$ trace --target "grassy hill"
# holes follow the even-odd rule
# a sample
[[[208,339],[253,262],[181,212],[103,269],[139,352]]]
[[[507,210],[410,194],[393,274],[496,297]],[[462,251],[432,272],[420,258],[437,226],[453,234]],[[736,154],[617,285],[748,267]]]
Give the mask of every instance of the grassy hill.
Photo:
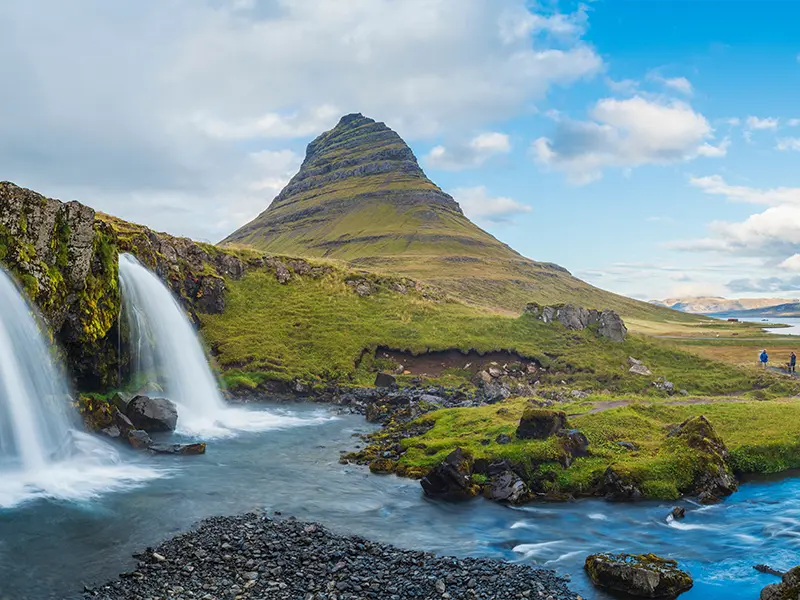
[[[302,168],[262,214],[223,240],[222,245],[245,244],[273,254],[334,259],[374,272],[415,278],[432,284],[466,302],[518,314],[528,302],[550,303],[569,302],[593,308],[612,308],[624,316],[645,320],[691,322],[697,318],[600,290],[576,278],[561,266],[529,260],[471,222],[462,212],[457,202],[426,177],[412,152],[399,135],[383,124],[358,114],[345,116],[334,129],[324,133],[310,143]]]

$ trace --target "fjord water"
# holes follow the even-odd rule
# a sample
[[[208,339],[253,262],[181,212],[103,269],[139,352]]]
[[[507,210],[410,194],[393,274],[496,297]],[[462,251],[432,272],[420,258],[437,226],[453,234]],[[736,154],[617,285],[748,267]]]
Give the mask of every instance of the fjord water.
[[[79,420],[73,407],[64,376],[55,365],[50,346],[46,343],[37,315],[8,274],[0,268],[0,507],[11,506],[37,497],[86,498],[107,490],[126,486],[154,476],[153,470],[123,463],[115,449],[103,441],[79,430]]]
[[[163,394],[178,406],[178,432],[206,439],[230,435],[238,431],[261,431],[307,424],[295,418],[270,412],[229,407],[220,394],[216,379],[209,366],[206,356],[195,331],[185,313],[165,284],[130,254],[120,254],[119,267],[123,304],[130,331],[130,346],[135,378],[155,382],[164,390]]]
[[[597,500],[507,508],[481,499],[452,505],[425,499],[417,481],[370,474],[365,467],[338,464],[339,450],[353,449],[354,433],[374,430],[360,416],[341,415],[337,420],[324,419],[326,408],[294,404],[290,410],[275,405],[269,409],[290,418],[315,422],[316,426],[242,435],[216,440],[202,457],[152,456],[154,468],[169,469],[169,476],[128,491],[105,495],[86,505],[43,501],[0,513],[0,596],[22,600],[78,599],[84,583],[106,580],[136,567],[130,554],[174,535],[206,516],[237,513],[263,508],[323,523],[338,533],[351,533],[400,546],[463,556],[486,556],[527,562],[572,575],[572,587],[588,600],[607,599],[587,582],[581,569],[585,555],[600,551],[653,552],[676,559],[695,576],[696,586],[680,600],[754,600],[762,587],[777,579],[754,572],[752,565],[763,562],[782,570],[800,562],[800,480],[790,478],[749,483],[722,504],[706,507],[680,502],[687,510],[685,521],[666,522],[673,502],[613,503]]]

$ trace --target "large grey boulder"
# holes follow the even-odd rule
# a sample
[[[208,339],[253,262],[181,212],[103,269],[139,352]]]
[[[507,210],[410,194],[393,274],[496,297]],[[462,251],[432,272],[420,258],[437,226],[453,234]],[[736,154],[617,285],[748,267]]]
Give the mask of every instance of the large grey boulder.
[[[653,554],[638,555],[601,553],[587,556],[584,567],[594,585],[640,598],[667,598],[672,599],[693,587],[692,576],[678,568],[677,562],[659,557]]]
[[[627,335],[627,329],[622,319],[616,312],[606,309],[600,313],[598,324],[598,331],[601,336],[616,342],[623,342]]]
[[[154,398],[141,395],[133,398],[127,406],[126,415],[137,429],[143,430],[149,433],[175,431],[178,417],[176,405],[171,401],[165,398]]]

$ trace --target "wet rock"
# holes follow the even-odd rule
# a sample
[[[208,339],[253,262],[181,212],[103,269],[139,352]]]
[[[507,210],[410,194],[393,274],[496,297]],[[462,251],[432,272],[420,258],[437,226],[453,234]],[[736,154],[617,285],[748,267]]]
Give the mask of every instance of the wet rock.
[[[126,415],[136,428],[145,430],[149,433],[157,432],[174,431],[176,427],[178,415],[176,405],[171,401],[165,398],[153,398],[146,396],[135,396],[127,406]]]
[[[636,375],[649,376],[653,373],[639,360],[630,356],[628,359],[629,366],[630,364],[629,372]]]
[[[191,455],[196,455],[205,454],[206,450],[206,443],[169,444],[161,443],[151,443],[148,448],[150,450],[155,453],[160,454]]]
[[[374,384],[376,388],[387,388],[392,387],[396,385],[396,378],[392,375],[385,373],[380,372],[376,374],[375,382]]]
[[[516,437],[520,439],[544,439],[555,434],[559,431],[567,428],[567,419],[566,415],[563,411],[559,411],[529,406],[524,411],[516,432]]]
[[[594,584],[604,588],[642,598],[674,598],[693,587],[693,580],[689,574],[679,569],[675,561],[661,558],[653,554],[637,555],[603,553],[588,556],[585,562],[584,568]]]
[[[120,412],[124,414],[126,412],[128,404],[132,397],[128,395],[121,392],[116,392],[110,399],[110,404],[117,408]]]
[[[442,463],[430,471],[420,482],[426,495],[441,499],[456,500],[474,497],[476,493],[471,481],[473,461],[470,455],[460,448],[457,448],[447,456]]]
[[[134,448],[143,450],[149,448],[152,443],[151,439],[147,432],[142,430],[134,430],[129,433],[127,438],[130,444]]]
[[[699,461],[689,493],[697,496],[701,503],[707,504],[716,503],[722,498],[729,495],[738,489],[738,484],[729,465],[729,454],[723,441],[716,433],[713,427],[706,417],[701,415],[686,420],[668,434],[668,438],[675,438],[699,453]]]
[[[783,574],[781,583],[769,585],[763,589],[760,595],[760,600],[794,600],[800,597],[800,565]]]
[[[504,375],[505,374],[504,370],[500,368],[497,366],[490,366],[487,371],[489,375],[493,378],[498,378]]]
[[[684,507],[674,507],[670,513],[670,515],[673,519],[678,520],[683,519],[685,516],[685,512],[686,512]]]
[[[491,500],[513,504],[518,503],[527,497],[529,492],[527,486],[517,474],[510,470],[505,470],[500,473],[491,477],[484,487],[484,495]]]
[[[787,572],[780,571],[773,568],[768,565],[764,564],[758,564],[753,567],[756,571],[761,573],[773,575],[782,578]]]
[[[502,445],[506,445],[512,442],[512,439],[509,435],[505,434],[500,434],[496,437],[495,442],[498,444]]]
[[[604,474],[601,489],[607,500],[614,501],[640,500],[644,495],[636,484],[616,471],[612,467],[608,467]]]

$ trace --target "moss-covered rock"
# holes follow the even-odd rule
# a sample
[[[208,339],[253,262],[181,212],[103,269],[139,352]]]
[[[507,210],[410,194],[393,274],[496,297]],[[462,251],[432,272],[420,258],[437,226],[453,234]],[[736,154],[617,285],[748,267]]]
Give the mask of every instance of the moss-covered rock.
[[[584,567],[594,584],[613,591],[622,592],[634,597],[649,598],[674,598],[693,587],[693,580],[689,574],[679,569],[676,561],[661,558],[653,554],[636,555],[603,553],[587,556]]]
[[[797,600],[800,596],[800,565],[790,570],[783,575],[781,583],[769,585],[763,589],[760,595],[760,600]]]
[[[553,410],[536,407],[532,405],[526,408],[520,420],[516,433],[517,438],[522,439],[545,439],[557,433],[563,429],[567,429],[567,415],[562,411]]]

